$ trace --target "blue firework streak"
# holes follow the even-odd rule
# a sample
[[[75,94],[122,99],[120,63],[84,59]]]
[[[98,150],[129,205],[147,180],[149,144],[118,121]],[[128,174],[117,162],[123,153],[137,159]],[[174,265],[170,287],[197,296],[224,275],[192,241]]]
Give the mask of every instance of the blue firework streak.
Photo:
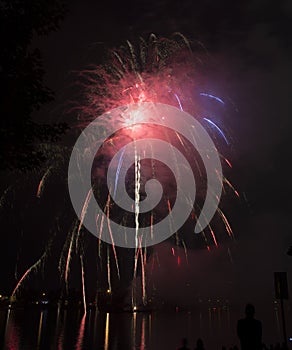
[[[203,93],[200,93],[200,96],[204,96],[210,98],[210,99],[214,99],[215,100],[223,105],[225,105],[225,102],[221,99],[218,97],[211,94],[205,93],[201,92]]]
[[[206,121],[213,127],[218,131],[225,141],[228,146],[229,144],[229,142],[224,133],[219,127],[218,125],[217,125],[211,120],[207,118],[202,118]]]
[[[211,120],[207,118],[202,118],[206,121],[214,128],[218,131],[223,138],[227,145],[229,145],[229,142],[227,138],[221,128]],[[215,96],[205,93],[200,93],[200,95],[210,97],[208,98],[212,98],[221,103],[224,104],[224,102],[219,98]],[[179,105],[180,110],[184,111],[183,110],[182,105],[179,97],[175,92],[174,95]]]

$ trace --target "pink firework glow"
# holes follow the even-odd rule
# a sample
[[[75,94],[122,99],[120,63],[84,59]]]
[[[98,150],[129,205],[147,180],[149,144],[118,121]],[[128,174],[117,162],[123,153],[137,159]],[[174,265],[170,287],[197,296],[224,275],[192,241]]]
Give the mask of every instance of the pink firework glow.
[[[73,108],[78,114],[78,127],[84,128],[98,116],[125,105],[149,102],[171,105],[190,114],[204,126],[214,140],[217,148],[225,150],[230,143],[221,119],[208,110],[209,104],[217,104],[223,111],[226,106],[225,100],[207,91],[201,72],[206,54],[204,47],[199,43],[190,43],[181,33],[175,33],[171,39],[159,38],[152,34],[147,42],[141,38],[136,45],[127,41],[123,47],[110,52],[109,58],[105,65],[91,67],[78,73],[78,80],[84,103]],[[132,182],[132,196],[135,202],[134,215],[121,214],[108,192],[104,190],[108,162],[121,147],[131,140],[136,140],[143,137],[163,138],[184,153],[196,178],[200,180],[201,187],[198,194],[198,202],[194,206],[186,227],[194,227],[200,214],[204,197],[206,193],[205,172],[197,153],[193,151],[188,141],[178,133],[164,128],[141,124],[144,117],[143,113],[136,113],[133,120],[125,120],[123,129],[106,140],[101,148],[97,151],[92,169],[93,189],[86,197],[80,220],[69,233],[60,258],[59,269],[67,290],[68,288],[71,262],[74,255],[81,264],[81,280],[84,310],[86,311],[85,261],[83,249],[84,239],[82,223],[87,214],[88,203],[95,198],[103,206],[106,219],[102,216],[96,218],[97,242],[95,249],[106,270],[106,287],[108,295],[112,293],[112,287],[116,280],[121,280],[118,252],[112,234],[110,246],[101,240],[105,226],[111,233],[110,218],[113,217],[124,225],[133,224],[138,232],[141,225],[152,227],[162,216],[171,215],[174,200],[173,196],[175,185],[173,175],[158,162],[151,159],[144,161],[137,156],[133,161],[133,166],[129,171],[129,182]],[[159,268],[159,257],[154,253],[151,258],[151,269],[146,269],[148,252],[147,248],[143,248],[138,241],[133,253],[133,265],[131,296],[131,310],[136,311],[138,306],[147,306],[147,291],[151,289],[148,282],[152,277],[146,275],[155,268]],[[199,234],[205,248],[209,252],[218,247],[221,238],[226,236],[234,239],[231,225],[222,209],[218,208],[216,218]],[[159,178],[166,192],[157,211],[141,215],[139,204],[144,195],[143,178]],[[181,268],[188,262],[187,246],[183,232],[176,232],[170,239],[172,246],[169,253],[176,261],[177,266]],[[37,191],[37,198],[41,197],[45,189],[45,180],[53,170],[52,164],[42,175]],[[227,178],[223,178],[223,192],[239,197],[238,192]],[[37,266],[37,263],[24,273],[13,292],[14,296],[27,277]],[[222,159],[222,165],[232,168],[229,158],[220,155]],[[122,155],[116,166],[117,182],[122,159]],[[184,255],[180,256],[176,247],[181,247]],[[108,123],[116,123],[109,116]],[[217,223],[220,230],[217,234]],[[222,225],[225,229],[222,235]],[[177,162],[174,156],[173,163]]]

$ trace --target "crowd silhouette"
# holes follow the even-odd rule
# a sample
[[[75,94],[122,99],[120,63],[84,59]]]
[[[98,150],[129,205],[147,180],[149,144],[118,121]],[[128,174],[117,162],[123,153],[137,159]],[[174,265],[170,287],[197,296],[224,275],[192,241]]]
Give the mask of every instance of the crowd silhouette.
[[[289,350],[288,346],[284,343],[283,344],[277,343],[276,345],[272,345],[268,346],[262,342],[262,325],[260,321],[254,318],[255,312],[255,307],[251,304],[247,304],[245,308],[245,318],[238,320],[237,325],[237,335],[239,339],[240,345],[240,350],[285,350]],[[205,348],[205,347],[202,339],[198,338],[194,350],[209,350]],[[177,349],[179,350],[192,350],[188,346],[188,342],[187,338],[182,338],[182,346]],[[239,350],[239,348],[235,345],[230,347],[222,346],[222,350]]]
[[[289,348],[284,344],[276,343],[278,344],[267,346],[267,345],[262,343],[259,349],[264,350],[289,350]],[[195,350],[209,350],[205,348],[202,340],[198,338],[196,346],[194,349]],[[178,350],[192,350],[192,349],[188,347],[188,342],[186,338],[184,338],[182,342],[182,346],[177,349]],[[235,345],[230,347],[222,346],[222,350],[239,350],[239,348]],[[240,348],[241,350],[244,348]]]

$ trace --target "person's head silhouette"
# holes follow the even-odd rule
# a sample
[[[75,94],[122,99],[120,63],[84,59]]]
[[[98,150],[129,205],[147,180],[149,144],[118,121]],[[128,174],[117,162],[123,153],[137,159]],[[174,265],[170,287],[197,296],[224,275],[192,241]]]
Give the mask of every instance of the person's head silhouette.
[[[247,318],[253,318],[255,313],[255,309],[254,305],[250,304],[247,304],[245,308],[245,314]]]
[[[197,341],[196,345],[196,349],[200,350],[204,350],[204,345],[202,339],[199,338]]]

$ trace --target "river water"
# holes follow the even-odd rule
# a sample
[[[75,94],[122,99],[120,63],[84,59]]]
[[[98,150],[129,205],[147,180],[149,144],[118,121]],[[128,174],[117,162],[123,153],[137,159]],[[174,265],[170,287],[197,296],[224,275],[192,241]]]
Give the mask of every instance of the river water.
[[[91,309],[84,315],[82,308],[63,309],[59,307],[47,308],[4,309],[0,310],[1,344],[2,348],[6,350],[63,349],[74,350],[89,349],[120,350],[132,350],[136,349],[143,350],[174,350],[178,348],[183,337],[188,338],[190,348],[194,349],[197,338],[201,336],[207,350],[214,350],[221,349],[223,344],[228,348],[233,345],[238,345],[238,340],[236,336],[236,321],[242,315],[242,311],[235,307],[205,306],[191,311],[183,310],[172,311],[108,313]],[[263,339],[267,344],[279,342],[282,338],[281,327],[281,317],[278,306],[268,305],[260,313],[263,324]],[[292,334],[291,310],[286,311],[288,336]]]

